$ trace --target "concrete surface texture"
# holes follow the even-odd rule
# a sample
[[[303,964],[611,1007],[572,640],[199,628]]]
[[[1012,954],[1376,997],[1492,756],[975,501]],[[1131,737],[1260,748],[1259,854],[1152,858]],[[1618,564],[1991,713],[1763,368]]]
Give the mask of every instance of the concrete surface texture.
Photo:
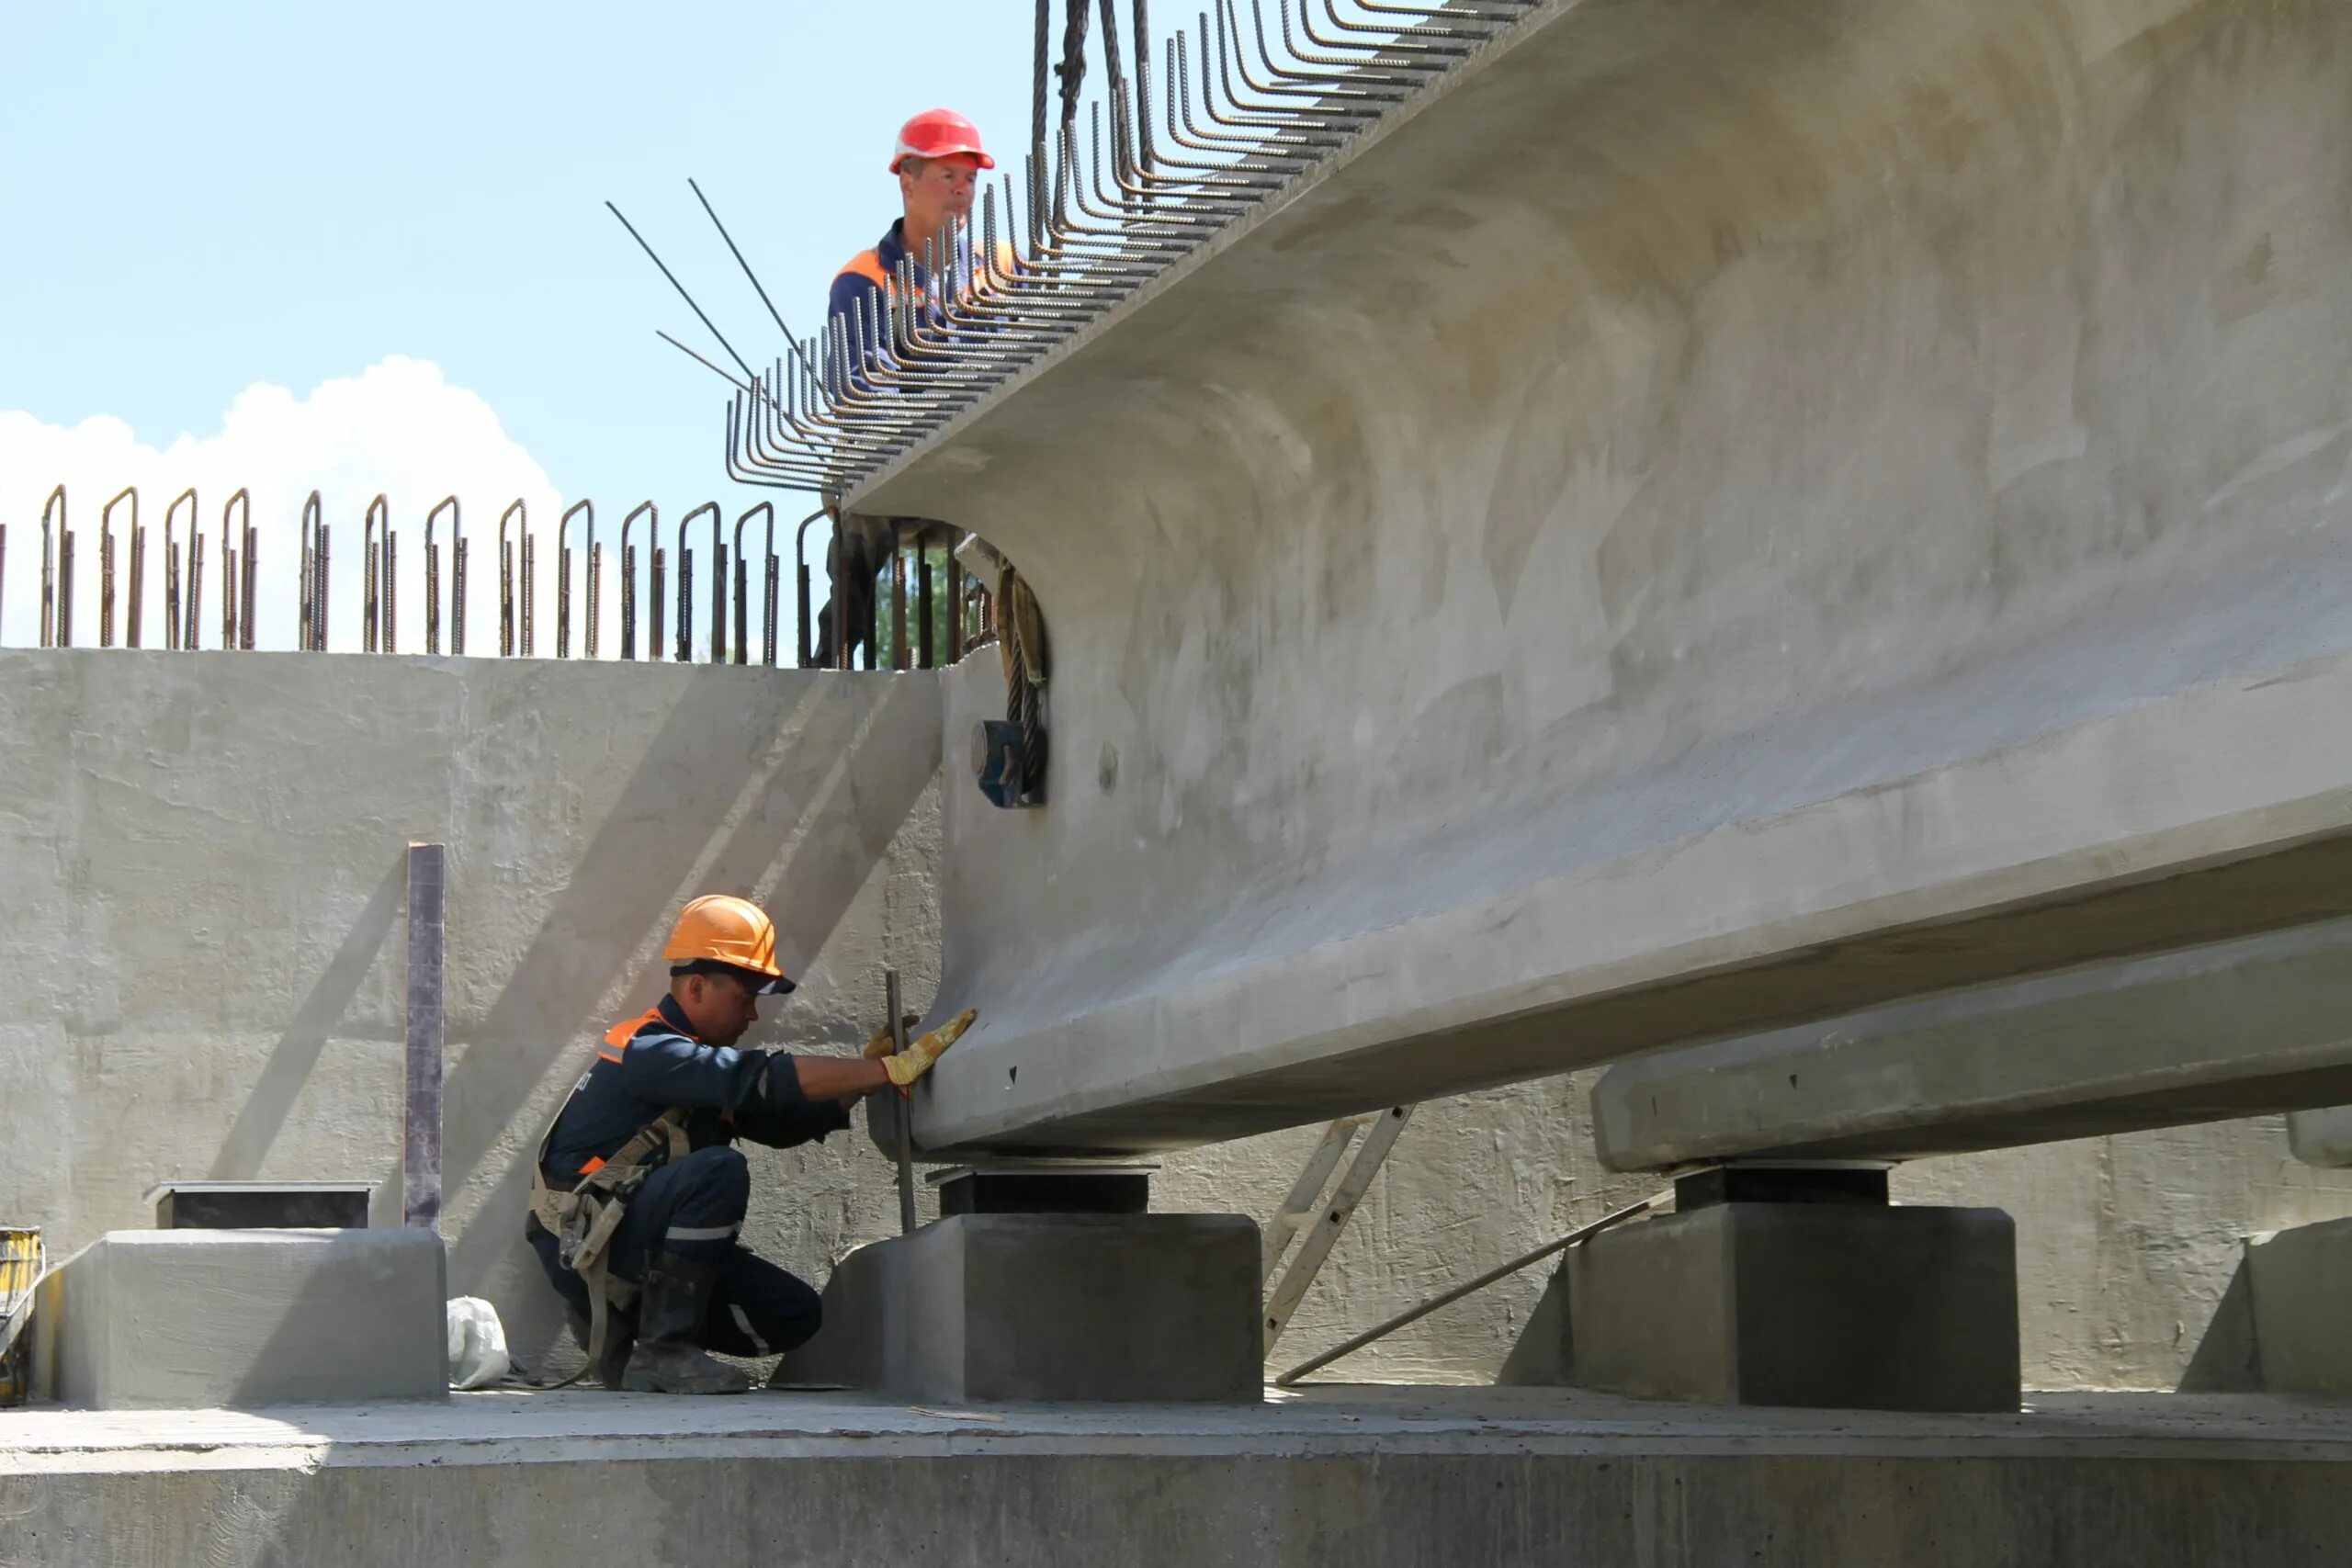
[[[1648,1055],[1610,1068],[1595,1089],[1595,1122],[1602,1161],[1618,1169],[1655,1169],[1735,1157],[1908,1158],[2331,1103],[2352,1091],[2352,922],[2335,922],[1962,991],[1738,1040]],[[2294,1145],[2298,1158],[2314,1161],[2308,1134]]]
[[[1001,544],[1035,582],[1054,637],[1052,807],[1011,814],[950,791],[944,926],[947,998],[991,1005],[917,1116],[929,1146],[1142,1149],[1194,1143],[2086,962],[2239,936],[2352,911],[2352,728],[2326,721],[2352,701],[2352,11],[2185,0],[1770,0],[1552,6],[1405,121],[980,407],[854,501],[862,511],[946,517]],[[989,670],[951,684],[951,735],[1002,700]]]
[[[1602,1234],[1566,1257],[1569,1378],[1577,1384],[1651,1397],[1761,1405],[1894,1410],[2015,1411],[2020,1401],[2015,1228],[1997,1210],[1845,1203],[1727,1202],[1631,1223]]]
[[[56,1257],[112,1228],[152,1224],[142,1194],[167,1179],[387,1179],[376,1219],[397,1224],[401,1077],[404,845],[415,839],[448,845],[445,1215],[450,1290],[494,1300],[524,1345],[555,1329],[554,1300],[518,1239],[536,1141],[605,1026],[647,1006],[667,983],[655,956],[678,906],[702,890],[739,890],[770,904],[802,991],[768,1011],[752,1042],[850,1050],[880,1014],[879,964],[896,961],[919,996],[934,984],[933,781],[941,731],[935,682],[756,669],[272,655],[0,652],[0,953],[1,1213],[42,1225]],[[762,1230],[798,1235],[805,1257],[845,1232],[880,1235],[889,1190],[861,1193],[845,1166],[784,1159],[799,1173],[789,1206],[763,1192]]]
[[[1931,1416],[1668,1407],[1547,1391],[1332,1389],[1264,1406],[928,1411],[875,1399],[761,1395],[703,1402],[647,1396],[456,1396],[445,1406],[122,1417],[0,1412],[0,1560],[59,1568],[254,1568],[286,1563],[628,1567],[651,1562],[1202,1563],[1606,1563],[1635,1568],[1766,1564],[1766,1568],[2036,1568],[2052,1563],[2164,1568],[2336,1562],[2352,1518],[2352,1416],[2345,1407],[2245,1398],[2064,1396],[2018,1416]]]
[[[439,1400],[447,1397],[445,1258],[439,1236],[422,1229],[334,1231],[116,1231],[101,1237],[47,1276],[36,1316],[35,1396],[89,1409],[245,1408],[290,1404],[348,1404],[372,1400]]]
[[[961,1214],[861,1248],[842,1261],[825,1289],[825,1325],[809,1344],[786,1357],[775,1374],[777,1383],[841,1384],[931,1404],[1007,1401],[1259,1403],[1261,1392],[1258,1226],[1242,1215],[1194,1214]]]
[[[2339,1397],[2352,1394],[2352,1336],[2346,1333],[2346,1303],[2352,1303],[2352,1220],[2336,1220],[2249,1237],[2245,1265],[2264,1385],[2274,1393]]]

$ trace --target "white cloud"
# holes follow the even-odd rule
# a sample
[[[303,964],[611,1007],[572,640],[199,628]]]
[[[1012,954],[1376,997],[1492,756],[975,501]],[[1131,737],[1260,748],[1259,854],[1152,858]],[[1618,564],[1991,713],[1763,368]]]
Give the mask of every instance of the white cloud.
[[[388,496],[396,530],[400,650],[424,651],[425,514],[445,495],[458,495],[469,551],[467,652],[495,654],[499,626],[498,518],[513,500],[525,500],[537,545],[537,649],[543,657],[554,652],[555,525],[564,502],[539,464],[504,432],[495,412],[478,394],[449,384],[434,363],[392,355],[356,377],[328,380],[301,399],[284,388],[256,382],[235,398],[219,433],[200,439],[184,434],[161,450],[143,444],[122,420],[98,416],[70,427],[44,423],[26,412],[0,411],[0,525],[6,525],[5,596],[0,598],[0,642],[21,647],[38,642],[43,503],[55,485],[65,484],[75,546],[74,633],[77,647],[99,643],[101,509],[110,497],[133,485],[146,535],[142,645],[164,648],[164,526],[167,503],[193,486],[205,540],[198,646],[219,647],[222,506],[239,487],[250,489],[257,545],[256,646],[290,649],[296,640],[301,511],[307,494],[318,490],[330,532],[330,647],[356,650],[362,636],[363,517],[373,495]],[[126,642],[130,506],[115,512],[118,576],[116,644]],[[453,562],[447,515],[441,522],[442,651],[452,651],[447,604]],[[606,523],[606,601],[616,598],[615,518]],[[174,525],[184,561],[188,512],[183,505]],[[611,657],[613,608],[607,603],[605,656]]]

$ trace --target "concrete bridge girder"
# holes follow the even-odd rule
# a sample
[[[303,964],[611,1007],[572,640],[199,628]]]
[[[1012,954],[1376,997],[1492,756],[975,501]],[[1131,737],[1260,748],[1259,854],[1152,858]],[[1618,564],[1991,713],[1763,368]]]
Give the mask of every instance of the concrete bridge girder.
[[[2352,583],[2341,541],[2352,502],[2352,15],[2150,0],[1860,0],[1837,6],[1593,5],[1548,11],[1396,126],[1162,282],[852,499],[860,511],[947,517],[1001,544],[1035,584],[1055,632],[1053,806],[1011,814],[950,792],[944,1003],[986,1009],[916,1111],[928,1147],[1123,1150],[1181,1145],[2047,970],[2351,913],[2352,754],[2334,714],[2352,676]],[[951,685],[951,735],[1001,699],[977,668]]]

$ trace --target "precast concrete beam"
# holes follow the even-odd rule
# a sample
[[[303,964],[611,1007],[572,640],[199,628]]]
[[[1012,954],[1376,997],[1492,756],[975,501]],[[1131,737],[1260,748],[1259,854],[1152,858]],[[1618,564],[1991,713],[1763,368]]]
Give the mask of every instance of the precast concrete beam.
[[[1593,1089],[1596,1142],[1602,1163],[1616,1170],[1651,1170],[1733,1158],[1914,1158],[2260,1114],[2352,1099],[2352,920],[2332,923],[1957,992],[1736,1040],[1657,1054],[1613,1066]]]
[[[2288,1118],[2290,1149],[2296,1159],[2313,1168],[2330,1169],[2352,1168],[2352,1106],[2339,1105],[2292,1111]]]
[[[982,1013],[915,1102],[917,1136],[933,1151],[1122,1152],[1193,1144],[2061,969],[2352,915],[2352,7],[2140,0],[1698,0],[1547,6],[1386,129],[968,412],[850,503],[970,526],[1004,549],[1036,589],[1052,637],[1048,806],[998,812],[960,779],[947,795],[942,1007]],[[951,679],[949,735],[1003,710],[992,658]]]

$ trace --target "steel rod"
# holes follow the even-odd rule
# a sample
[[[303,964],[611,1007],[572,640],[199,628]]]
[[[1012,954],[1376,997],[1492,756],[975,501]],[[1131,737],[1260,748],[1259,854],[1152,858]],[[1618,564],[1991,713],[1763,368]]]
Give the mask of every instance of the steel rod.
[[[1654,1208],[1673,1196],[1671,1188],[1613,1212],[1555,1240],[1488,1270],[1373,1327],[1283,1372],[1274,1380],[1276,1386],[1290,1387],[1301,1379],[1448,1305]]]

